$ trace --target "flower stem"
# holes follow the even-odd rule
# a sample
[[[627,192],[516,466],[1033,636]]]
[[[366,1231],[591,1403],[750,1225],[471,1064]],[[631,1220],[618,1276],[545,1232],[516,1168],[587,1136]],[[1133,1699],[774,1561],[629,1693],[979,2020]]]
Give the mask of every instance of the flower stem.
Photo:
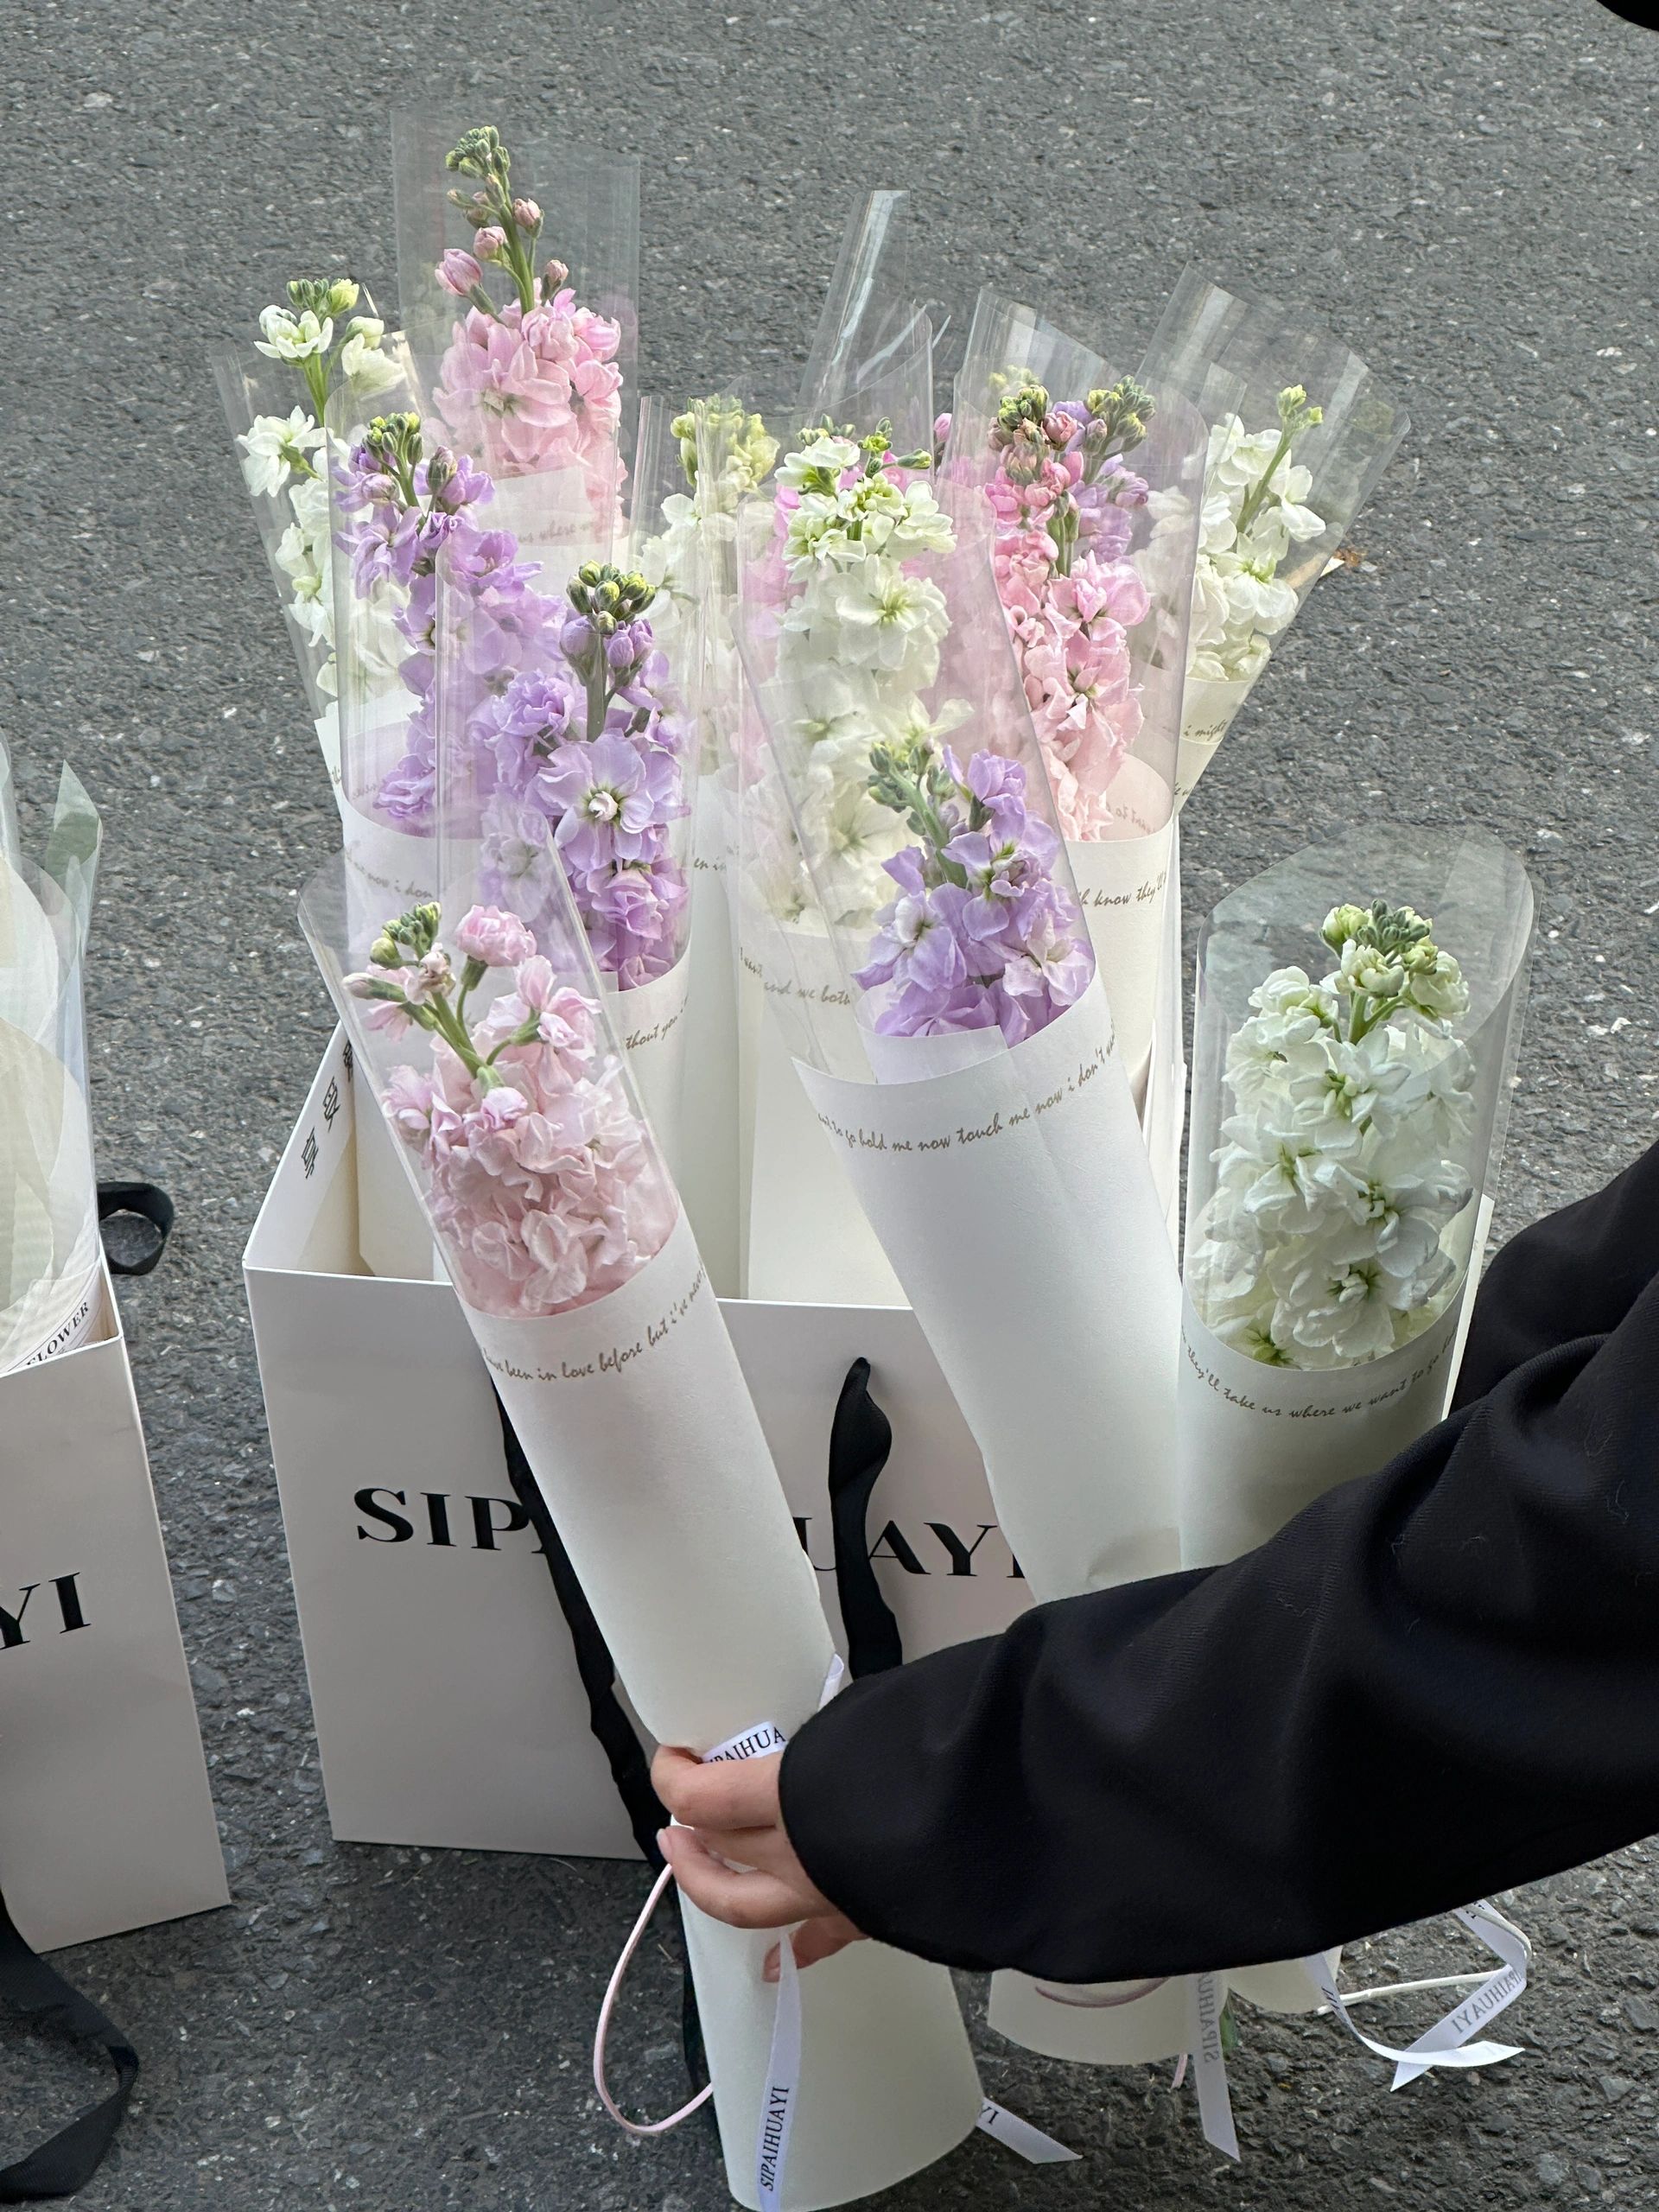
[[[1236,537],[1242,539],[1269,493],[1273,478],[1291,449],[1292,433],[1287,429],[1282,431],[1273,455],[1262,476],[1249,493],[1240,508],[1235,525]]]

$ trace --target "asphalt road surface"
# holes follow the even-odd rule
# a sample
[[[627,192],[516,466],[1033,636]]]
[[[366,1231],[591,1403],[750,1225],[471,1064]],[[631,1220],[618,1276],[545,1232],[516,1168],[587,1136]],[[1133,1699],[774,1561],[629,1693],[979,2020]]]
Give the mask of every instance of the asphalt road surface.
[[[1318,589],[1186,817],[1188,930],[1222,891],[1317,834],[1363,817],[1484,823],[1523,853],[1539,892],[1540,934],[1499,1230],[1591,1188],[1655,1135],[1659,1071],[1651,985],[1659,893],[1653,772],[1654,95],[1659,40],[1586,0],[1156,1],[1128,16],[1077,0],[1021,6],[608,0],[462,11],[427,0],[131,0],[124,4],[6,7],[0,718],[37,803],[67,753],[105,809],[109,833],[90,995],[104,1172],[154,1175],[177,1196],[182,1223],[166,1266],[123,1293],[235,1897],[231,1910],[71,1954],[68,1968],[129,2027],[148,2062],[119,2148],[80,2200],[91,2212],[296,2212],[296,2207],[712,2212],[726,2199],[707,2135],[635,2145],[601,2123],[583,2056],[599,1989],[642,1885],[629,1867],[334,1846],[325,1815],[238,1262],[332,1018],[295,925],[295,891],[332,845],[331,804],[206,365],[291,273],[346,268],[395,299],[387,124],[393,105],[463,97],[485,118],[551,117],[576,140],[645,157],[644,365],[654,389],[789,388],[851,200],[874,184],[911,187],[933,292],[965,307],[982,281],[1034,296],[1128,361],[1183,261],[1305,302],[1408,395],[1413,430],[1354,537],[1365,559]],[[1649,1847],[1516,1895],[1537,1943],[1535,1986],[1512,2016],[1528,2054],[1483,2079],[1421,2081],[1402,2095],[1329,2024],[1245,2019],[1234,2077],[1246,2163],[1226,2170],[1160,2072],[1103,2076],[1038,2063],[981,2033],[991,2092],[1088,2152],[1083,2165],[1033,2172],[980,2139],[890,2199],[898,2207],[1467,2208],[1653,2202],[1659,2188],[1659,1892]],[[99,2086],[92,2068],[0,2031],[0,2150]],[[1441,1929],[1380,1942],[1354,1963],[1371,1980],[1467,1962]],[[675,2088],[667,2034],[623,2054],[642,2099]],[[1421,2026],[1427,2014],[1380,2005],[1378,2026]]]

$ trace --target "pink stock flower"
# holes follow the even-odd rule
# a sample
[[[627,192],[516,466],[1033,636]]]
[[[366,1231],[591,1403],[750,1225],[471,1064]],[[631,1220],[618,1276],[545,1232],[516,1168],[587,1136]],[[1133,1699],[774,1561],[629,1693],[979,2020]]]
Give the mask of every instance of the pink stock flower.
[[[499,909],[474,905],[456,927],[455,944],[461,953],[489,968],[516,966],[535,955],[535,939],[521,919]]]
[[[620,371],[614,359],[621,335],[616,322],[575,305],[572,293],[562,289],[551,301],[524,309],[515,301],[493,315],[474,306],[456,323],[442,363],[436,399],[439,412],[464,444],[483,454],[494,474],[511,476],[575,466],[599,472],[608,461],[620,419]]]
[[[439,281],[450,293],[464,297],[482,281],[482,271],[480,263],[474,255],[460,248],[450,248],[445,251],[436,270]]]
[[[1147,588],[1125,553],[1130,532],[1126,508],[1144,505],[1147,488],[1114,456],[1100,476],[1087,481],[1081,441],[1082,409],[1053,409],[1045,428],[1049,450],[1039,460],[1024,446],[1005,449],[984,491],[995,518],[992,567],[1066,837],[1086,840],[1103,835],[1112,817],[1107,791],[1142,727],[1142,712],[1128,635],[1150,610]]]
[[[460,1294],[479,1310],[512,1317],[548,1316],[601,1297],[626,1282],[661,1249],[676,1221],[678,1202],[603,1046],[599,1008],[580,991],[558,982],[550,962],[532,951],[516,963],[512,990],[495,1001],[470,1030],[468,1058],[445,1037],[435,1037],[429,1074],[403,1066],[391,1073],[382,1104],[395,1132],[420,1158],[432,1217]],[[478,908],[466,917],[455,941],[501,950],[524,926],[501,912]],[[382,969],[361,980],[389,983],[417,971]],[[448,964],[439,946],[433,963]]]

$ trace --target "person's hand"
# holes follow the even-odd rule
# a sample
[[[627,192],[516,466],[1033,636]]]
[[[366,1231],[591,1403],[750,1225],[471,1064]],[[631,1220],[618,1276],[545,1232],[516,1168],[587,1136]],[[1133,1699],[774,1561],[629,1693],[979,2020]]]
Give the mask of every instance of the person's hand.
[[[683,1892],[704,1913],[741,1929],[781,1929],[800,1923],[793,1940],[794,1958],[804,1967],[837,1953],[862,1935],[811,1883],[789,1841],[781,1818],[778,1785],[781,1756],[704,1764],[687,1751],[664,1747],[654,1758],[651,1776],[660,1799],[679,1826],[662,1830],[658,1841]],[[766,1979],[778,1978],[778,1953],[775,1948],[766,1961]]]

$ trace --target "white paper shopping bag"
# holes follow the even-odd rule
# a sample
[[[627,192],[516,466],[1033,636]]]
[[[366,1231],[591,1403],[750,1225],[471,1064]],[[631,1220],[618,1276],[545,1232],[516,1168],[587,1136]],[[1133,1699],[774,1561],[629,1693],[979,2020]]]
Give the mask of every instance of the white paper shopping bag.
[[[37,1952],[73,1944],[228,1904],[228,1888],[124,1341],[107,1276],[99,1274],[94,1322],[79,1345],[0,1378],[0,1885],[20,1932]]]

